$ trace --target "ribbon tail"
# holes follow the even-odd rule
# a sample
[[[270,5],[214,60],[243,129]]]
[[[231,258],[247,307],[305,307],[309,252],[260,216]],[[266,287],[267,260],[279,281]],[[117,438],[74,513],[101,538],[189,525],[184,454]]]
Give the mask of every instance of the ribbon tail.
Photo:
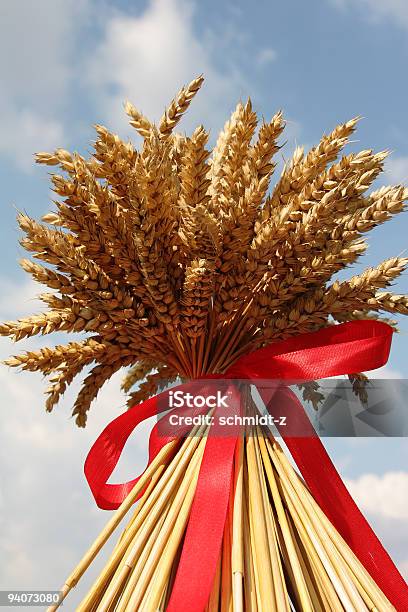
[[[408,611],[408,586],[365,518],[353,500],[314,429],[301,404],[291,390],[282,388],[270,403],[270,392],[259,390],[268,409],[273,413],[275,401],[278,400],[277,407],[281,415],[283,407],[287,405],[288,420],[296,421],[296,432],[302,432],[302,437],[288,435],[284,426],[277,426],[310,491],[320,507],[389,600],[399,612]]]
[[[241,428],[229,428],[227,433],[218,422],[218,410],[206,444],[182,551],[168,607],[166,612],[203,612],[210,596],[221,548],[233,480],[233,471],[235,450]],[[236,394],[236,401],[229,407],[235,415],[241,399],[236,388],[231,392]]]
[[[197,486],[178,569],[167,612],[203,612],[208,601],[215,575],[218,562],[226,519],[232,481],[234,455],[237,438],[219,438],[210,436],[207,442],[200,470]]]

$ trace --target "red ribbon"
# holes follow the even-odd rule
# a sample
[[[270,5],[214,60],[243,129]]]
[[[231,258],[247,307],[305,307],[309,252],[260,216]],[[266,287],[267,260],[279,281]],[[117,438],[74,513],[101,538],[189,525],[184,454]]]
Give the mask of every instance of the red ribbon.
[[[282,427],[280,432],[311,492],[323,511],[397,610],[402,612],[408,609],[408,587],[392,561],[352,499],[296,397],[288,388],[260,389],[264,403],[273,414],[274,405],[279,405],[279,415],[285,407],[292,421],[306,433],[300,437],[293,435]],[[367,320],[341,324],[272,344],[240,358],[221,378],[228,379],[248,379],[253,381],[265,379],[310,380],[375,369],[387,363],[393,329],[381,322]],[[167,612],[202,612],[208,600],[220,551],[232,481],[232,470],[237,434],[222,438],[211,431],[199,473],[198,483],[176,577]],[[92,446],[85,463],[85,474],[98,506],[107,509],[117,508],[139,479],[121,484],[107,484],[108,480],[118,461],[126,440],[141,421],[159,413],[167,396],[166,392],[132,408],[109,424]],[[151,434],[149,444],[149,463],[162,447],[185,432],[181,429],[170,437],[159,436],[157,423]],[[188,384],[177,387],[188,392]],[[271,391],[275,394],[272,402]]]
[[[216,417],[210,432],[204,454],[183,548],[167,612],[196,611],[204,609],[209,597],[221,548],[232,483],[234,454],[239,431],[228,430],[229,435],[225,436],[225,432],[217,431],[219,427]],[[238,412],[240,396],[230,403],[227,410],[223,409],[222,414]],[[235,394],[239,391],[234,387]]]

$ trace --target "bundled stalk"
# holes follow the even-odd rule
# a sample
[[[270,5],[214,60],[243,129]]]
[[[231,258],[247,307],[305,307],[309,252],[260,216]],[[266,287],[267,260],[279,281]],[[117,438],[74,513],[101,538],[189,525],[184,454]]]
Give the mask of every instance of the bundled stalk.
[[[303,482],[290,464],[278,443],[269,430],[254,428],[244,435],[237,447],[234,464],[234,483],[217,573],[206,610],[210,612],[221,610],[281,611],[294,609],[305,611],[366,611],[370,610],[393,611],[393,607],[318,506]],[[206,430],[196,428],[172,458],[162,459],[151,465],[146,476],[150,483],[136,506],[131,518],[95,582],[77,608],[78,612],[104,611],[165,610],[174,580],[206,442]],[[83,575],[95,556],[129,508],[145,483],[146,479],[130,495],[63,586],[62,591],[64,598]],[[49,612],[56,610],[58,606],[51,606]]]
[[[59,167],[62,174],[52,174],[53,188],[58,198],[55,209],[38,222],[21,213],[17,219],[24,235],[20,243],[37,261],[22,259],[22,268],[51,292],[40,295],[47,308],[37,315],[0,324],[0,334],[16,341],[39,334],[80,332],[80,341],[23,353],[5,361],[9,366],[40,372],[51,379],[45,408],[52,411],[69,385],[84,370],[88,370],[72,411],[78,426],[85,427],[91,404],[106,381],[119,369],[129,368],[122,383],[131,407],[153,396],[172,382],[223,373],[242,355],[276,341],[348,320],[375,318],[388,322],[387,314],[408,314],[408,298],[387,289],[407,267],[408,258],[393,257],[345,281],[330,281],[333,275],[354,263],[366,249],[364,234],[404,210],[408,190],[400,184],[366,193],[381,172],[387,153],[367,150],[338,157],[356,128],[357,118],[340,124],[306,154],[298,147],[273,188],[270,184],[284,122],[281,111],[257,128],[257,118],[250,101],[237,106],[211,153],[207,147],[208,134],[200,125],[190,137],[176,133],[174,129],[204,81],[201,76],[179,92],[156,126],[128,102],[125,109],[143,141],[139,151],[99,125],[93,153],[88,159],[61,149],[36,155],[38,163]],[[206,611],[231,610],[390,610],[394,609],[323,513],[269,431],[256,428],[245,432],[238,444],[234,464],[234,483],[218,567]],[[76,583],[145,487],[142,496],[113,553],[78,609],[82,612],[98,610],[165,610],[170,598],[206,442],[205,431],[193,430],[183,443],[169,443],[156,458],[63,587],[64,597]],[[303,396],[317,407],[322,398],[317,381],[302,386]],[[364,399],[364,375],[352,373],[354,391]],[[245,408],[254,409],[249,391]]]

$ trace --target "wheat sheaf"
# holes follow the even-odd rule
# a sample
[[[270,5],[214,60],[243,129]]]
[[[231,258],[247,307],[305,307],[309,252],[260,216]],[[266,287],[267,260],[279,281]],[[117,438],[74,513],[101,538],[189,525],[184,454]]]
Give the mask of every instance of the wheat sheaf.
[[[204,81],[201,75],[178,93],[156,126],[128,102],[125,107],[132,126],[143,139],[139,150],[99,124],[95,126],[97,137],[90,158],[61,149],[36,155],[37,163],[60,167],[62,174],[51,174],[56,210],[44,216],[41,224],[24,213],[17,218],[24,235],[20,243],[34,258],[20,261],[24,270],[51,291],[39,295],[48,309],[39,314],[0,324],[0,334],[18,341],[31,336],[56,332],[80,332],[79,341],[28,352],[8,359],[5,364],[50,376],[45,409],[51,411],[75,377],[88,370],[72,411],[78,425],[85,426],[89,407],[106,381],[120,368],[129,367],[122,385],[131,406],[151,396],[177,378],[196,378],[205,373],[222,372],[243,354],[277,340],[344,321],[362,318],[383,318],[383,313],[408,313],[408,296],[392,294],[387,288],[407,266],[408,258],[393,257],[347,280],[330,282],[333,275],[355,262],[366,251],[365,233],[403,210],[408,190],[400,185],[382,187],[366,194],[382,170],[388,152],[367,150],[338,157],[356,127],[358,117],[339,125],[306,154],[298,146],[273,187],[269,186],[277,162],[273,161],[284,126],[283,113],[277,112],[269,122],[259,122],[250,102],[239,103],[221,132],[212,151],[207,148],[208,132],[200,125],[189,137],[174,130]],[[316,404],[321,399],[316,382],[304,385],[304,397]],[[357,372],[352,377],[355,392],[364,396],[364,376]]]

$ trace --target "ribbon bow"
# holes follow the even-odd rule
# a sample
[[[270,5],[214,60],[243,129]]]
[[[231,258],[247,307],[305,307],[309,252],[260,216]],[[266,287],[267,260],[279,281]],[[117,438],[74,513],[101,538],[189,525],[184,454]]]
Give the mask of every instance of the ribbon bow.
[[[399,612],[408,609],[408,587],[387,553],[352,499],[297,398],[288,387],[271,389],[259,387],[258,391],[271,414],[278,403],[280,413],[284,409],[296,425],[295,430],[305,432],[302,436],[290,434],[284,427],[277,426],[309,489],[323,511],[393,605]],[[298,380],[304,381],[376,369],[387,362],[391,344],[392,328],[378,321],[367,320],[345,323],[277,342],[242,357],[222,375],[223,379],[245,379],[255,382],[263,379]],[[223,438],[210,433],[205,449],[179,564],[167,612],[202,612],[207,604],[220,552],[232,482],[233,461],[238,432]],[[84,466],[85,474],[98,506],[105,509],[117,508],[137,482],[138,478],[123,484],[108,484],[107,481],[115,468],[127,439],[138,424],[159,413],[166,391],[132,408],[111,422],[96,440],[89,453]],[[149,441],[149,464],[163,446],[187,432],[182,428],[168,436],[160,436],[157,423],[151,433]],[[188,392],[190,382],[175,388]]]

